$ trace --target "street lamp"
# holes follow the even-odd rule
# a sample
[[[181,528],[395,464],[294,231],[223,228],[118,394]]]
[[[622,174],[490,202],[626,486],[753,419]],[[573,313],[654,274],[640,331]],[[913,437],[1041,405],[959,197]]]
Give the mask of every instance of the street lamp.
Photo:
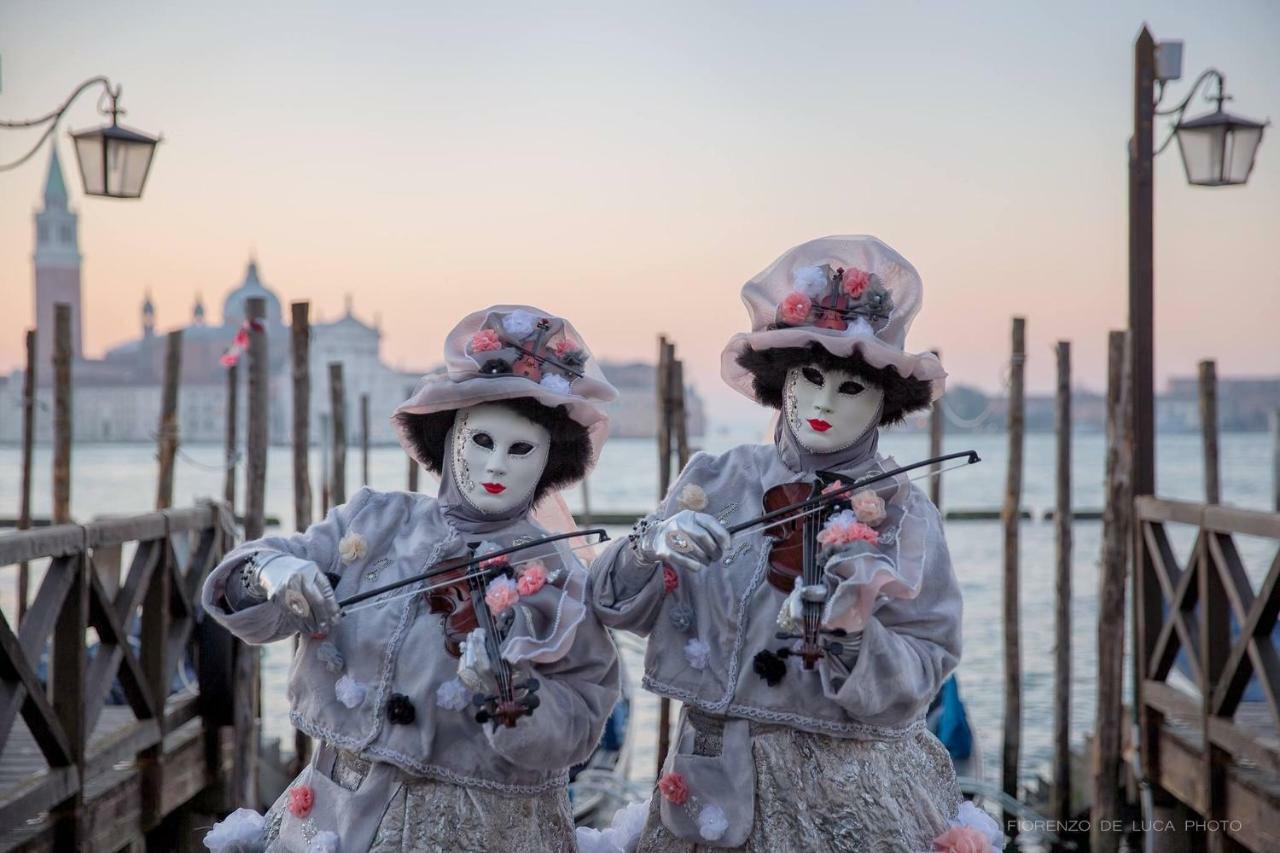
[[[111,124],[71,133],[86,195],[116,198],[139,198],[142,192],[159,138],[120,125],[117,118],[125,112],[118,105],[121,92],[121,86],[113,87],[108,79],[100,76],[89,79],[78,86],[60,107],[39,118],[22,121],[0,121],[0,128],[30,128],[49,125],[30,150],[16,161],[0,165],[0,171],[11,170],[29,159],[55,131],[60,119],[79,95],[96,84],[104,88],[99,98],[99,111],[111,116]],[[103,98],[110,100],[109,108],[103,106]]]
[[[1173,107],[1153,112],[1158,116],[1175,116],[1173,130],[1154,154],[1160,154],[1173,138],[1177,139],[1188,183],[1198,186],[1232,186],[1245,184],[1252,170],[1267,122],[1259,122],[1226,113],[1221,106],[1232,98],[1225,93],[1225,79],[1219,71],[1211,68],[1201,73],[1184,99]],[[1180,42],[1167,42],[1156,46],[1157,56],[1156,77],[1160,84],[1157,106],[1165,81],[1178,78],[1180,61]],[[1216,94],[1206,94],[1206,99],[1217,103],[1213,112],[1191,119],[1183,118],[1190,103],[1203,84],[1210,81],[1217,84]],[[1178,46],[1172,52],[1179,61],[1161,63],[1160,56],[1173,46]]]

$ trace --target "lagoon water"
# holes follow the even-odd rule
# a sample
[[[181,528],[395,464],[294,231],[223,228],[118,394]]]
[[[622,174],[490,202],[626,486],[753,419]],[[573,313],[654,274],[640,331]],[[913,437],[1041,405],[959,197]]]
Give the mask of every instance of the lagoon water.
[[[985,776],[997,779],[1002,725],[1001,529],[998,522],[955,522],[947,524],[948,541],[965,598],[963,659],[958,671],[961,689],[984,754]],[[1021,525],[1021,608],[1024,706],[1023,779],[1045,770],[1051,749],[1053,652],[1054,538],[1052,522],[1034,521]],[[156,463],[150,445],[77,445],[73,452],[72,510],[76,519],[149,511],[154,502]],[[1083,520],[1074,525],[1071,733],[1078,743],[1093,726],[1096,675],[1096,591],[1101,523]],[[610,442],[590,483],[591,506],[598,511],[641,512],[653,507],[656,495],[655,445],[652,440],[621,439]],[[945,474],[941,499],[946,508],[998,508],[1003,494],[1008,439],[1001,433],[948,436],[945,450],[977,449],[984,462]],[[1223,501],[1254,509],[1271,509],[1271,444],[1266,433],[1225,434],[1222,439]],[[1204,491],[1198,435],[1167,435],[1158,439],[1158,492],[1163,496],[1197,500]],[[176,470],[175,504],[184,506],[200,496],[221,495],[221,449],[210,445],[183,446]],[[1102,507],[1104,437],[1083,432],[1073,438],[1073,498],[1077,509]],[[1052,507],[1054,487],[1054,435],[1034,434],[1027,436],[1023,505],[1040,513]],[[632,777],[653,778],[657,701],[639,690],[640,658],[634,650],[625,652],[636,697]],[[264,707],[266,733],[292,744],[284,692],[290,644],[281,642],[264,651]],[[273,446],[268,457],[267,512],[292,525],[291,450]],[[377,447],[370,454],[370,486],[381,489],[405,488],[407,461],[399,447]],[[4,446],[0,456],[0,516],[17,514],[20,464],[18,447]],[[905,463],[925,457],[928,438],[921,433],[887,433],[880,450]],[[696,444],[712,451],[760,437],[764,424],[746,423],[720,427]],[[1274,544],[1242,537],[1239,545],[1251,578],[1258,584],[1275,552]],[[50,449],[38,447],[35,456],[35,515],[49,515]],[[15,569],[0,566],[0,607],[14,624]],[[348,492],[360,484],[360,453],[354,448],[347,456]],[[1171,529],[1178,557],[1185,559],[1194,532]],[[320,454],[312,450],[313,483],[319,483]],[[577,510],[581,495],[576,489],[565,497]],[[423,474],[423,490],[434,490],[434,480]]]

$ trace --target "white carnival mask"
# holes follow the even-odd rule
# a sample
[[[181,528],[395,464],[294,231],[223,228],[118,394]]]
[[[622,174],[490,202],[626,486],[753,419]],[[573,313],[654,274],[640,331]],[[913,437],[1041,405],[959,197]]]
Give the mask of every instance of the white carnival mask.
[[[499,515],[530,501],[548,461],[551,439],[546,428],[499,404],[485,403],[458,412],[453,431],[452,472],[455,483],[466,501],[486,515]]]
[[[842,450],[852,445],[878,424],[883,405],[883,391],[842,370],[826,370],[813,365],[792,368],[788,371],[784,392],[784,415],[793,434],[803,448],[813,453],[828,453]]]

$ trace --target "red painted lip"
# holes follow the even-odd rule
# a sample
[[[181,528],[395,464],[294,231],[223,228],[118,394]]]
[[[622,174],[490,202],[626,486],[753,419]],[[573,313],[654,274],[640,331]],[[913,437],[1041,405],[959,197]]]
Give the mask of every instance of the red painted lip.
[[[813,430],[817,432],[824,432],[830,429],[832,425],[827,421],[820,419],[809,419],[808,423]]]
[[[499,483],[484,482],[486,483],[482,483],[483,488],[490,494],[499,494],[505,491],[506,487]]]

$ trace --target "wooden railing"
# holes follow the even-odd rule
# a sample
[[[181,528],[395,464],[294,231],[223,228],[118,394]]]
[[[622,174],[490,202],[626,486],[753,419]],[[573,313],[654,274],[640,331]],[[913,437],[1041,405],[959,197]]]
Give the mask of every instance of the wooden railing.
[[[1227,835],[1255,850],[1280,850],[1280,655],[1272,638],[1280,608],[1280,514],[1144,497],[1136,499],[1135,654],[1143,767],[1158,796],[1168,792],[1203,817],[1209,849],[1224,849]],[[1248,577],[1236,543],[1239,536],[1262,537],[1273,555],[1263,581],[1256,588]],[[1196,528],[1195,541],[1185,566],[1178,563],[1166,527],[1172,523]],[[1168,683],[1180,653],[1196,695]],[[1263,699],[1243,702],[1249,684],[1255,677]]]
[[[232,762],[230,727],[236,702],[245,700],[230,679],[231,640],[210,620],[196,617],[200,584],[230,545],[225,510],[207,502],[196,507],[79,525],[64,525],[0,536],[0,566],[48,560],[42,580],[16,632],[0,613],[0,850],[21,847],[61,850],[119,849],[152,833],[166,817],[204,791],[207,811],[220,811],[238,798],[223,785]],[[196,671],[195,684],[175,689],[175,677],[180,685],[191,667]],[[124,704],[108,701],[116,683]],[[121,555],[131,552],[130,564],[122,574]],[[41,678],[41,661],[47,661],[47,678]]]

